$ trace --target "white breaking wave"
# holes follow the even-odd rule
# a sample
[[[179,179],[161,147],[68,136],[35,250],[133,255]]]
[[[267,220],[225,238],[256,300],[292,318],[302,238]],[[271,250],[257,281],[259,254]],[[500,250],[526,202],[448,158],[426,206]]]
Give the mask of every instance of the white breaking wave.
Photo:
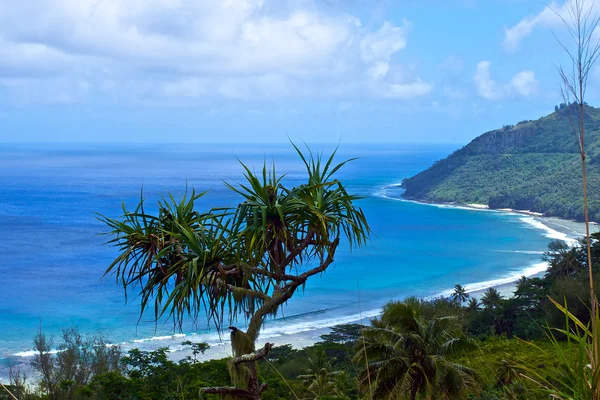
[[[566,233],[560,232],[554,229],[553,229],[541,222],[537,219],[533,217],[523,217],[519,220],[537,229],[543,230],[545,232],[545,236],[552,239],[556,239],[561,240],[565,242],[570,245],[574,245],[577,242],[576,239],[570,238]]]
[[[520,271],[514,272],[504,277],[496,279],[463,285],[468,293],[478,292],[490,288],[517,282],[522,276],[531,277],[546,271],[549,266],[547,262],[541,262],[532,265]],[[431,297],[446,297],[451,295],[454,291],[454,289],[447,289]]]
[[[400,184],[391,184],[380,188],[380,189],[373,194],[373,196],[394,200],[414,203],[441,208],[448,208],[472,211],[480,211],[501,213],[513,215],[521,215],[523,214],[516,211],[507,211],[482,208],[476,208],[451,204],[445,204],[427,203],[395,197],[387,196],[385,190],[387,187],[400,186]],[[519,219],[520,221],[534,228],[542,230],[545,232],[545,236],[552,239],[556,239],[564,241],[569,245],[573,245],[578,241],[572,238],[567,234],[556,230],[548,226],[535,217],[526,216]]]
[[[345,316],[322,319],[318,320],[300,321],[293,323],[286,323],[285,319],[267,321],[264,328],[261,331],[261,340],[274,338],[332,327],[338,325],[351,323],[359,321],[363,319],[368,320],[381,314],[382,308],[377,308],[360,313],[352,314]],[[160,347],[169,346],[169,352],[176,352],[186,349],[180,343],[187,339],[206,342],[212,347],[225,345],[229,343],[227,339],[230,335],[220,335],[216,331],[208,333],[174,334],[140,339],[119,343],[124,350],[133,349],[136,345],[143,344],[149,345],[153,343],[160,343]],[[29,358],[34,356],[37,352],[33,349],[12,354],[16,357]],[[50,354],[56,354],[59,350],[52,350]],[[244,329],[247,327],[239,327]]]
[[[186,335],[184,334],[175,334],[173,335],[157,336],[149,338],[138,339],[131,341],[134,343],[142,343],[151,341],[172,340],[180,339],[186,337]]]
[[[381,314],[382,308],[376,308],[378,309],[369,310],[362,313],[353,314],[345,316],[310,321],[306,321],[290,324],[272,324],[269,327],[269,322],[267,322],[267,327],[261,331],[261,337],[272,337],[268,335],[284,335],[295,334],[304,332],[314,330],[336,326],[337,325],[350,323],[358,321],[361,319],[367,319],[375,317]]]
[[[472,211],[481,211],[497,213],[502,211],[486,208],[470,207],[452,204],[429,203],[406,199],[398,197],[388,196],[386,193],[386,188],[391,187],[400,187],[400,184],[393,184],[391,185],[387,185],[380,188],[376,191],[371,194],[375,197],[384,198],[390,200],[405,202],[410,203],[414,203],[438,208],[451,209],[456,209]]]
[[[12,356],[21,357],[32,357],[38,353],[37,351],[33,350],[27,350],[29,351],[24,351],[12,354],[14,355]],[[58,352],[58,350],[54,349],[50,351],[49,350],[49,354],[57,354]]]

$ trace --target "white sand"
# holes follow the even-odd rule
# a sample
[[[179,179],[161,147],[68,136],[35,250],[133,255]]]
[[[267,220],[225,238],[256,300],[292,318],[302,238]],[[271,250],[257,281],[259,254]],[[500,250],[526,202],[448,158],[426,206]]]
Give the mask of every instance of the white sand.
[[[489,206],[485,204],[469,203],[468,202],[467,206],[470,207],[478,209],[489,209]]]

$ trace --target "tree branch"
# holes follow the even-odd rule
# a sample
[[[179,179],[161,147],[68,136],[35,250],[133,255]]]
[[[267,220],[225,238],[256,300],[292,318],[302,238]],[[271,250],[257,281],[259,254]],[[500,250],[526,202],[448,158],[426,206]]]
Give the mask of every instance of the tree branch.
[[[275,312],[278,308],[292,297],[298,287],[305,283],[308,278],[317,274],[324,272],[333,261],[336,248],[337,248],[341,239],[337,238],[328,246],[328,256],[319,266],[303,273],[303,274],[297,276],[289,283],[285,286],[279,295],[275,294],[273,295],[272,300],[268,301],[255,312],[249,322],[247,333],[253,341],[257,339],[259,331],[266,316]],[[304,240],[307,242],[310,240]]]
[[[263,348],[253,353],[243,355],[238,357],[234,360],[234,364],[238,365],[238,364],[251,362],[255,362],[266,357],[271,349],[275,345],[271,343],[266,343]]]
[[[291,263],[296,257],[310,245],[315,235],[315,232],[312,228],[307,234],[300,244],[291,251],[285,259],[281,265],[281,266],[285,267]]]
[[[338,237],[330,245],[328,249],[328,255],[326,259],[320,266],[305,272],[298,276],[300,284],[304,283],[308,278],[317,274],[324,272],[333,261],[333,259],[336,249],[339,244],[340,240]]]
[[[266,302],[272,300],[270,296],[265,293],[258,290],[254,290],[240,287],[230,284],[226,284],[221,280],[217,280],[217,284],[221,287],[225,287],[225,289],[233,294],[248,296],[260,299]]]

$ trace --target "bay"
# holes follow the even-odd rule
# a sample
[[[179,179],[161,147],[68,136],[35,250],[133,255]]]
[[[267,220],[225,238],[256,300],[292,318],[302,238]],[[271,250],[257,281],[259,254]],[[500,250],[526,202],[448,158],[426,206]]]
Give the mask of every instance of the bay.
[[[122,290],[111,277],[103,278],[103,273],[116,254],[114,249],[103,244],[108,239],[100,234],[107,229],[97,220],[97,213],[115,217],[121,213],[121,201],[133,208],[143,191],[149,208],[170,191],[179,197],[188,187],[208,192],[197,205],[202,208],[237,204],[240,199],[222,185],[224,180],[235,184],[243,179],[238,159],[258,170],[273,160],[291,187],[300,183],[304,175],[302,164],[290,145],[143,145],[73,145],[22,144],[3,146],[0,150],[0,264],[0,357],[5,360],[17,354],[24,355],[31,349],[33,336],[41,326],[46,333],[57,335],[63,327],[76,326],[83,332],[103,332],[113,341],[143,347],[156,347],[178,333],[170,321],[153,322],[148,314],[139,319],[139,302],[133,295],[126,304]],[[364,196],[359,205],[363,208],[374,234],[369,246],[351,252],[347,246],[340,246],[335,262],[325,274],[310,281],[305,290],[290,301],[279,318],[266,324],[264,336],[306,332],[376,314],[385,301],[414,295],[427,297],[445,293],[456,283],[481,288],[542,270],[540,255],[556,232],[541,228],[531,217],[514,214],[424,205],[399,200],[393,185],[427,167],[456,149],[457,145],[359,145],[341,144],[337,159],[360,157],[340,170],[339,178],[348,184],[351,192]],[[184,324],[184,334],[196,333],[202,340],[216,341],[218,336],[201,320]],[[333,145],[313,145],[313,151],[333,151]]]

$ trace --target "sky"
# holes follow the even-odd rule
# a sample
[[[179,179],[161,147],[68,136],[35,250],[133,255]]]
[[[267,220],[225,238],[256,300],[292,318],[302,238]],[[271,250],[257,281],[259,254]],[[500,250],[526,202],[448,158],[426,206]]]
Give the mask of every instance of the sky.
[[[549,114],[560,100],[557,67],[568,63],[556,37],[568,43],[559,15],[564,14],[564,1],[520,0],[24,0],[1,0],[0,5],[0,142],[206,142],[210,143],[247,142],[266,143],[287,141],[367,143],[465,143],[487,131]],[[600,69],[593,69],[589,82],[588,103],[600,106]]]

